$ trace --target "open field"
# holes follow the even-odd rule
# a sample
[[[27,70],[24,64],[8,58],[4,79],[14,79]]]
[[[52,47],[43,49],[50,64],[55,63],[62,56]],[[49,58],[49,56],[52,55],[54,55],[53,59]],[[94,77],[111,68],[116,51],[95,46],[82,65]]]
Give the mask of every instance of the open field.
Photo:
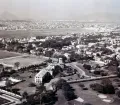
[[[13,89],[16,88],[21,89],[18,91],[22,94],[25,90],[28,94],[33,94],[34,93],[36,88],[34,87],[30,87],[29,84],[33,82],[34,84],[34,76],[37,75],[28,71],[23,72],[25,73],[19,73],[20,77],[21,78],[25,80],[26,81],[21,82],[17,84],[12,87]],[[28,77],[31,76],[31,78]]]
[[[120,101],[120,99],[116,98],[115,94],[113,95],[105,94],[105,96],[107,96],[106,100],[111,100],[111,103],[107,102],[104,102],[103,99],[98,96],[99,95],[101,94],[97,92],[92,90],[89,86],[90,84],[95,83],[93,81],[88,81],[90,82],[82,82],[85,86],[86,88],[87,86],[88,90],[84,90],[78,85],[81,83],[71,84],[71,85],[75,90],[75,94],[79,97],[83,99],[85,103],[91,103],[93,105],[120,105],[118,104]],[[96,81],[95,82],[96,83],[101,83],[101,80],[98,80]]]
[[[91,30],[80,29],[82,28],[77,28],[75,29],[50,29],[36,30],[32,31],[34,30],[22,30],[12,31],[0,30],[0,37],[9,38],[16,37],[17,38],[21,38],[35,36],[43,36],[58,35],[66,35],[68,33],[74,33],[87,32],[88,30],[88,32]]]
[[[11,52],[0,50],[0,59],[1,59],[12,57],[19,56],[22,55],[17,53]]]
[[[26,67],[30,65],[40,64],[49,58],[45,57],[42,56],[40,57],[29,55],[25,55],[23,56],[19,56],[8,58],[2,59],[1,58],[0,63],[6,64],[4,65],[9,65],[13,67],[14,67],[14,63],[19,62],[20,64],[20,69],[22,67]]]

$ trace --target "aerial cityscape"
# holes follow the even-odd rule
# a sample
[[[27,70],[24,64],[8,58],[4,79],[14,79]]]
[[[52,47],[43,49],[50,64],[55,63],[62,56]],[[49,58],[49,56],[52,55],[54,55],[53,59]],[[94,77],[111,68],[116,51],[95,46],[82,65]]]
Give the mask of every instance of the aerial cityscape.
[[[65,0],[21,0],[22,1],[14,0],[1,0],[0,3],[0,105],[120,105],[120,22],[119,18],[120,18],[119,12],[120,8],[120,2],[116,0]]]

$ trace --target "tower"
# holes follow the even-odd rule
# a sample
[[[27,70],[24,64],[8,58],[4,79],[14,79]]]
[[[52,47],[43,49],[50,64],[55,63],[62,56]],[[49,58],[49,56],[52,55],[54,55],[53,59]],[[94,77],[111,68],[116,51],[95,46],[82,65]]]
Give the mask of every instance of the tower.
[[[63,59],[61,58],[59,58],[59,64],[63,69],[64,67]]]

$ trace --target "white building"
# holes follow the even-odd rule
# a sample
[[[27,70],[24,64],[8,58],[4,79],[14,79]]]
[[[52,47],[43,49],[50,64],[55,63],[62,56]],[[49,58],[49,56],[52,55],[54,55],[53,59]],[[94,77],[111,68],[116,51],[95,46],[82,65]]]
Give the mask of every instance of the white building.
[[[58,63],[49,64],[49,66],[41,70],[39,73],[35,75],[35,83],[38,84],[42,83],[44,75],[49,72],[51,75],[52,76],[53,75],[53,71],[52,71],[56,65],[58,65],[62,67],[63,69],[64,67],[64,63],[62,62],[62,58],[59,58],[59,59]]]
[[[38,84],[42,83],[43,79],[43,77],[44,77],[46,73],[48,73],[49,72],[52,76],[52,71],[48,71],[44,69],[42,69],[37,75],[36,73],[35,79],[35,83]]]

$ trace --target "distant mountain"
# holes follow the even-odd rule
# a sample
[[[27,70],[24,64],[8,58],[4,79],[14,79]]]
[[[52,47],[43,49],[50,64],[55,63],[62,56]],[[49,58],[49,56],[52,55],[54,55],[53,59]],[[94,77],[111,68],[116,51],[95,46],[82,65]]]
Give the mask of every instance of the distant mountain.
[[[82,16],[81,15],[81,19],[84,21],[93,22],[120,22],[120,14],[106,13],[92,13],[94,14],[90,14]]]
[[[79,15],[78,13],[78,17],[80,17],[75,20],[80,20],[82,22],[120,22],[120,14],[114,13],[99,12],[95,13],[87,14],[82,15],[82,14]],[[29,18],[19,18],[15,15],[9,12],[6,11],[4,12],[0,15],[0,20],[18,20],[21,21],[19,20],[25,21],[23,20],[32,21],[34,20],[28,17]],[[73,17],[74,19],[74,16]]]
[[[6,12],[3,12],[0,16],[0,20],[19,20],[19,18],[13,14],[5,11]]]

